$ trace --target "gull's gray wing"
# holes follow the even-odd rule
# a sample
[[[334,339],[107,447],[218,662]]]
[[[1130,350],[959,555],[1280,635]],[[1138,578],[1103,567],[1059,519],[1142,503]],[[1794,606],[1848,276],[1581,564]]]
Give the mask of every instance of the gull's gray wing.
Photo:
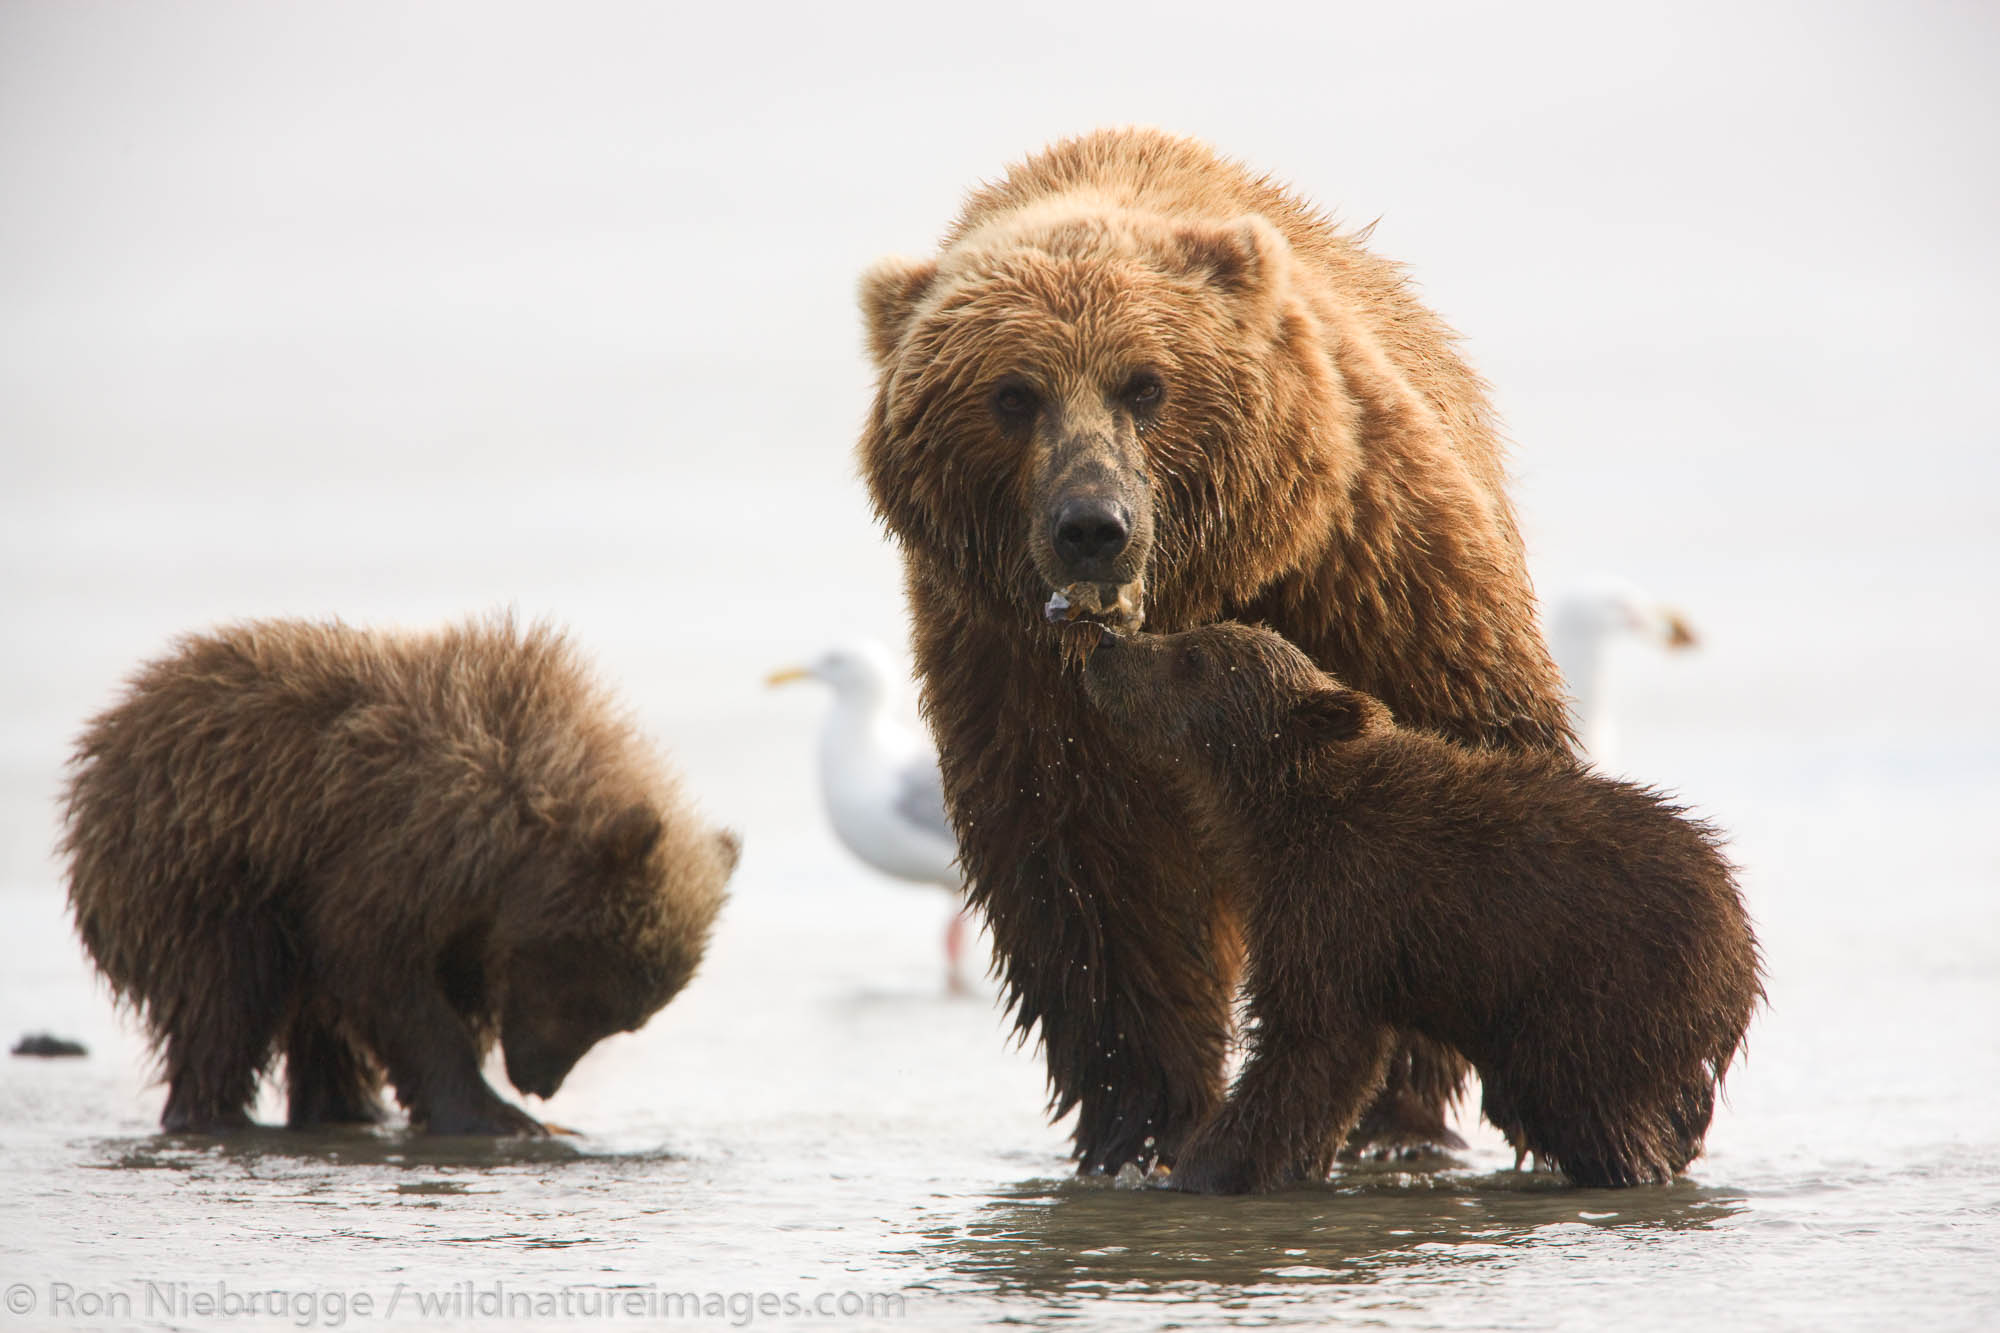
[[[955,845],[955,836],[946,813],[940,773],[935,763],[926,755],[904,767],[898,775],[898,789],[894,809],[900,818]]]

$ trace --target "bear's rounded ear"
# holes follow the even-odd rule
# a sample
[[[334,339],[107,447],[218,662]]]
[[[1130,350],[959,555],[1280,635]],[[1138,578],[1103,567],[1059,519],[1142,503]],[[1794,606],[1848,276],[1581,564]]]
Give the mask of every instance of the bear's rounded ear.
[[[1284,236],[1264,217],[1252,214],[1224,223],[1191,225],[1176,232],[1179,260],[1184,271],[1232,294],[1245,295],[1277,286],[1288,263],[1291,246]]]
[[[861,277],[859,293],[870,354],[878,368],[886,367],[893,358],[897,346],[909,326],[919,302],[938,274],[935,260],[916,261],[890,257],[874,264]]]
[[[603,861],[607,867],[620,868],[635,865],[649,855],[664,834],[664,827],[660,815],[652,806],[642,802],[628,807],[612,820],[599,845]]]
[[[740,861],[742,842],[740,836],[731,830],[722,830],[715,835],[718,846],[722,854],[725,877],[734,873]]]
[[[1389,724],[1387,712],[1373,697],[1348,689],[1312,691],[1295,705],[1292,712],[1292,729],[1318,743],[1334,743],[1351,741]]]

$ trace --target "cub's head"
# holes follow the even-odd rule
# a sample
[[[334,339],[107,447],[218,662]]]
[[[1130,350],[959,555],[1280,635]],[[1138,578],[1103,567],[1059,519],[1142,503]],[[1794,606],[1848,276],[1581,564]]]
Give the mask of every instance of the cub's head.
[[[936,259],[882,262],[862,279],[861,300],[880,387],[859,451],[876,510],[915,559],[982,583],[1030,620],[1054,590],[1097,585],[1097,603],[1136,606],[1142,590],[1152,623],[1168,627],[1217,617],[1224,598],[1246,598],[1303,559],[1312,525],[1287,518],[1319,503],[1333,468],[1311,454],[1343,436],[1311,415],[1341,396],[1325,392],[1335,373],[1301,332],[1289,241],[1265,218],[1180,219],[1061,197],[1005,212],[957,234]],[[1268,455],[1273,440],[1297,441],[1282,458]]]
[[[1085,673],[1085,691],[1115,725],[1147,736],[1171,753],[1219,758],[1243,749],[1254,753],[1281,736],[1314,745],[1349,742],[1393,729],[1388,709],[1371,696],[1343,687],[1285,639],[1266,629],[1222,622],[1174,634],[1105,635],[1090,655]]]
[[[611,821],[566,868],[571,882],[546,895],[547,908],[509,932],[519,940],[500,963],[505,979],[499,1034],[508,1078],[521,1091],[542,1097],[553,1096],[577,1061],[605,1036],[638,1029],[685,987],[698,966],[741,848],[735,834],[670,824],[650,805],[640,803]]]

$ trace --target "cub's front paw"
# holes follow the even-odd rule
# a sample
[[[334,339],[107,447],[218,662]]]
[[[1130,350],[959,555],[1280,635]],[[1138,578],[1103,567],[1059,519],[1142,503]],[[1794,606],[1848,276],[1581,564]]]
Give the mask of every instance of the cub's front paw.
[[[517,1107],[496,1098],[489,1103],[473,1107],[443,1109],[433,1113],[425,1123],[426,1132],[436,1135],[514,1137],[540,1138],[550,1136],[550,1128]]]
[[[1185,1192],[1216,1195],[1226,1195],[1259,1192],[1269,1188],[1256,1162],[1248,1153],[1231,1150],[1220,1145],[1209,1147],[1197,1145],[1181,1155],[1159,1182],[1165,1187]]]
[[[233,1110],[216,1113],[197,1113],[174,1107],[170,1104],[163,1115],[162,1126],[164,1132],[224,1136],[256,1128],[256,1124],[242,1110]]]

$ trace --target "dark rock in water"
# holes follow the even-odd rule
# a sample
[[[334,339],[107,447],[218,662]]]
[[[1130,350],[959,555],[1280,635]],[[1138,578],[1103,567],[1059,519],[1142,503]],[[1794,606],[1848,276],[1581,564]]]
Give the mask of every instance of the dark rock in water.
[[[88,1056],[87,1048],[79,1042],[44,1033],[23,1035],[12,1049],[12,1055],[19,1057],[65,1058]]]

